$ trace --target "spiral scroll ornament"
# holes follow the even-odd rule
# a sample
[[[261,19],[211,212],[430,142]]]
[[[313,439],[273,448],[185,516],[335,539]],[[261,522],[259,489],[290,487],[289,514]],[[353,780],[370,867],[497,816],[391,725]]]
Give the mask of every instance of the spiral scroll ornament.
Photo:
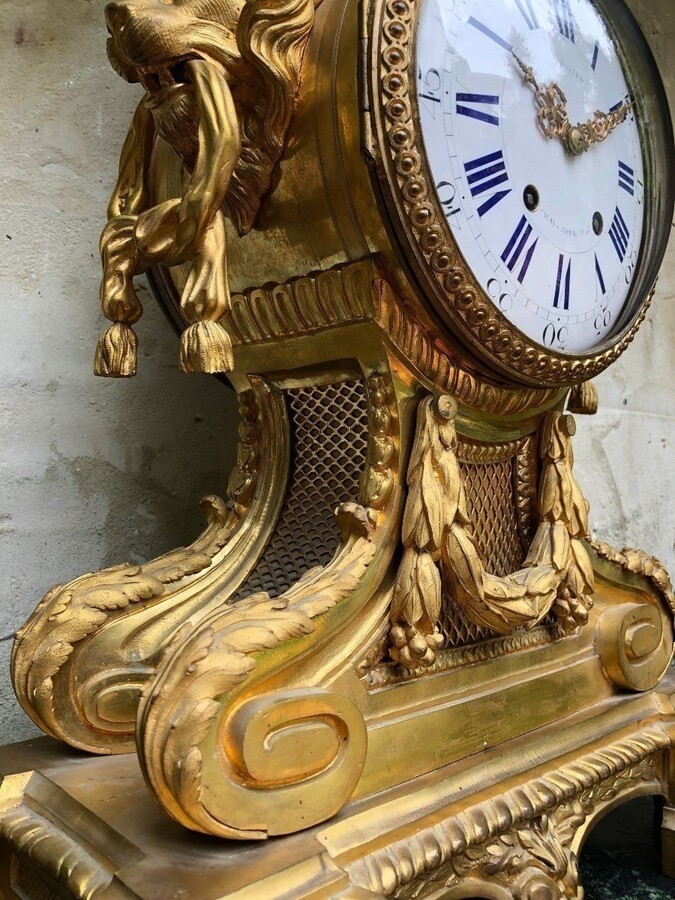
[[[643,551],[630,548],[618,550],[603,542],[594,542],[590,545],[600,561],[599,569],[604,576],[621,583],[625,577],[642,580],[647,589],[639,602],[625,602],[608,608],[600,618],[596,633],[596,646],[605,674],[612,683],[624,689],[646,691],[655,687],[669,668],[673,654],[673,619],[675,615],[675,597],[668,572],[659,560]]]
[[[224,837],[244,839],[262,839],[317,824],[337,812],[351,794],[361,774],[366,754],[366,727],[361,713],[350,699],[315,685],[288,687],[277,680],[274,688],[256,687],[258,677],[302,654],[312,639],[317,619],[356,590],[376,550],[369,537],[366,511],[349,503],[337,518],[346,532],[343,544],[328,567],[312,569],[279,598],[260,593],[211,615],[196,628],[178,633],[141,702],[139,713],[139,754],[149,786],[165,809],[179,822],[192,829]],[[271,656],[278,647],[281,655]]]
[[[98,666],[88,666],[91,642],[100,632],[134,612],[155,608],[157,617],[180,595],[180,591],[217,567],[219,555],[248,513],[259,478],[259,449],[262,408],[268,414],[274,405],[270,396],[258,397],[254,391],[245,391],[239,396],[240,418],[238,461],[229,479],[227,503],[212,494],[201,501],[207,524],[202,534],[190,545],[138,566],[126,563],[81,576],[64,585],[57,585],[47,594],[15,637],[12,658],[12,674],[15,691],[24,710],[43,731],[85,751],[104,753],[133,751],[136,707],[140,693],[154,669],[154,651],[147,658],[129,659],[121,649],[117,654],[117,663],[100,672]]]

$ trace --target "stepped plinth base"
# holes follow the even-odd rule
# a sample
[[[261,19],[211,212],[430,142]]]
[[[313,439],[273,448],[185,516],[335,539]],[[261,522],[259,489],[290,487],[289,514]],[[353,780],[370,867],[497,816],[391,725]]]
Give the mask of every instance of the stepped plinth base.
[[[191,833],[171,820],[150,798],[135,755],[91,758],[45,738],[0,749],[0,835],[0,897],[45,900],[58,897],[211,900],[222,898],[416,897],[533,898],[582,897],[576,860],[586,835],[607,811],[636,796],[667,794],[675,727],[675,677],[671,675],[653,692],[637,696],[616,696],[583,712],[386,791],[349,804],[329,823],[286,837],[256,843],[220,840]],[[667,806],[664,821],[664,869],[672,869],[673,832],[667,830],[675,815]]]

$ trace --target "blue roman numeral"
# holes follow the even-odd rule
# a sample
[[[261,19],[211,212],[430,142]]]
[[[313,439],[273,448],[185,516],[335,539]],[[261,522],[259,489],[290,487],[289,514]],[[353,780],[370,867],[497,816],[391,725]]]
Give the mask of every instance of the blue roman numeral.
[[[624,261],[630,238],[630,233],[621,213],[617,205],[612,224],[609,230],[610,236],[620,261]]]
[[[508,177],[502,152],[498,151],[465,163],[464,167],[471,193],[474,198],[483,195],[508,181]],[[511,192],[510,188],[505,190],[497,191],[487,197],[477,210],[479,217],[482,217]]]
[[[470,24],[493,41],[510,53],[512,50],[512,45],[498,35],[481,22],[472,16],[468,19],[468,23]]]
[[[591,66],[591,67],[595,72],[597,64],[599,53],[599,43],[600,42],[596,41],[594,48],[593,56]]]
[[[553,0],[558,27],[561,34],[575,44],[574,21],[570,7],[569,0]]]
[[[635,180],[634,171],[631,167],[619,160],[618,165],[619,169],[618,173],[619,187],[625,190],[632,196],[634,196]]]
[[[557,273],[554,299],[553,304],[554,308],[560,308],[560,302],[563,301],[563,309],[569,310],[571,278],[571,259],[568,261],[566,271],[564,266],[565,258],[563,254],[560,253]]]
[[[595,268],[598,281],[603,295],[606,294],[606,289],[602,271],[598,259],[597,254],[595,254]]]
[[[627,94],[626,97],[610,107],[610,112],[614,112],[618,109],[625,104],[627,104],[631,101],[631,97]]]
[[[476,94],[466,93],[457,93],[456,98],[456,111],[458,115],[462,115],[482,121],[492,125],[499,126],[499,120],[498,115],[465,105],[470,104],[489,106],[498,106],[500,101],[499,96],[495,95]]]
[[[530,246],[526,247],[528,241],[532,233],[532,227],[528,223],[524,215],[520,221],[509,240],[501,256],[502,260],[512,273],[522,258],[522,264],[517,279],[522,284],[526,275],[536,247],[538,242],[538,237],[533,241]]]
[[[539,23],[532,6],[531,0],[516,0],[516,4],[531,31],[539,28]]]

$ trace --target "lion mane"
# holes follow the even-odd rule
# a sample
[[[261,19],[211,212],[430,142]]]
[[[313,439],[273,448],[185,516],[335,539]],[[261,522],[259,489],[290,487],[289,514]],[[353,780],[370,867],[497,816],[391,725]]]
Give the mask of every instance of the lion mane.
[[[240,119],[242,149],[224,203],[224,209],[240,235],[246,234],[254,225],[263,197],[271,190],[274,171],[283,151],[285,139],[293,114],[300,83],[303,54],[313,23],[316,3],[310,0],[249,0],[242,10],[237,28],[237,44],[245,77],[233,90]]]

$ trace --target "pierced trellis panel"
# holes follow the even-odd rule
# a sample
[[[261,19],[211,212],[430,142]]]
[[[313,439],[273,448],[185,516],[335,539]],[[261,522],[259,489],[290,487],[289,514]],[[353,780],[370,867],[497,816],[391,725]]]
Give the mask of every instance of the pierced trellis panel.
[[[368,434],[367,403],[365,388],[361,379],[319,386],[305,386],[284,391],[289,416],[293,444],[291,470],[286,494],[274,532],[257,566],[237,595],[237,600],[263,590],[275,595],[286,590],[313,566],[328,564],[338,546],[339,534],[333,512],[340,502],[357,500],[360,477],[365,465]]]
[[[460,441],[458,452],[460,469],[466,488],[468,510],[472,523],[472,530],[489,572],[501,576],[517,571],[522,566],[531,534],[532,523],[529,511],[536,492],[536,442],[530,438],[525,440],[501,445],[483,445]],[[441,626],[447,648],[466,646],[495,637],[497,633],[471,623],[452,602],[450,598],[444,598]]]

